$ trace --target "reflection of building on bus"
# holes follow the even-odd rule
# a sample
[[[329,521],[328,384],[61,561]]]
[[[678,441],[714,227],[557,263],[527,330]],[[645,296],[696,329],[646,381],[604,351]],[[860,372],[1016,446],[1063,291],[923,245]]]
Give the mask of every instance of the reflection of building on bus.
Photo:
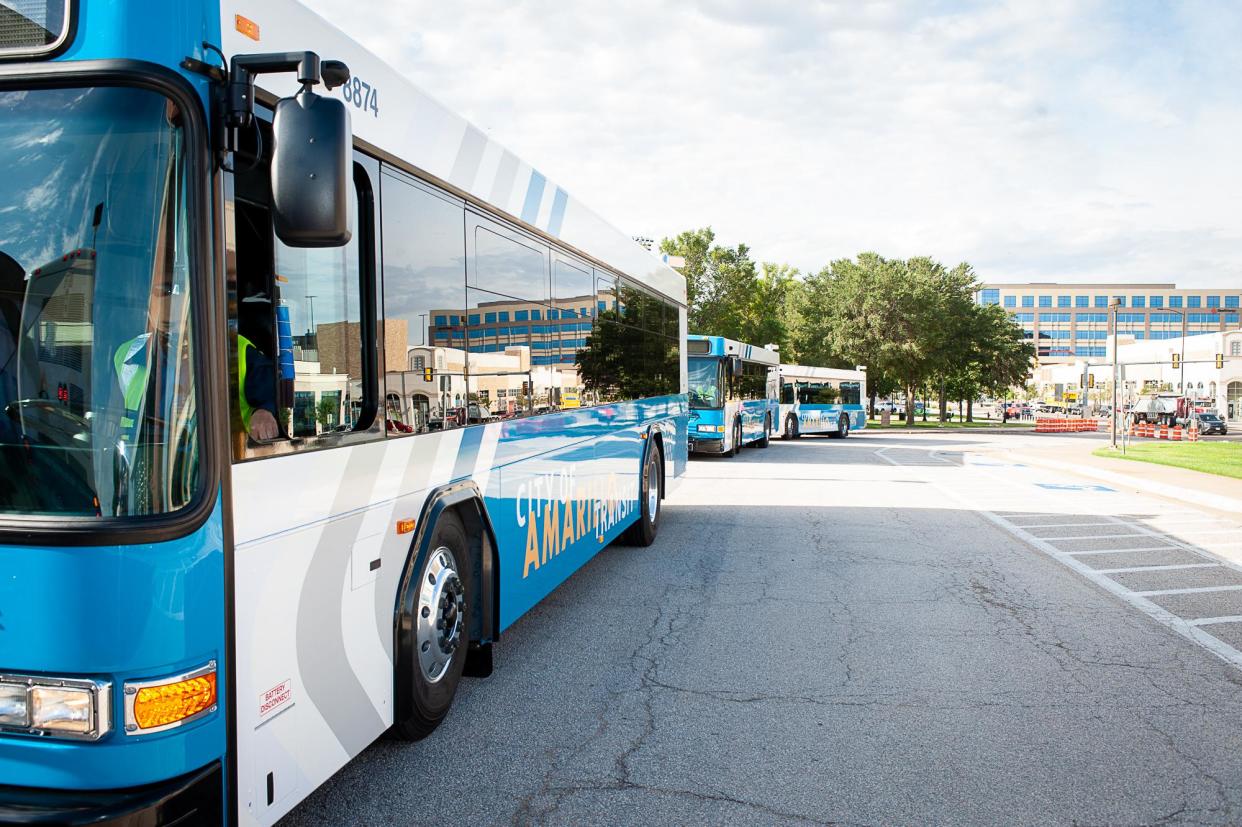
[[[27,439],[67,449],[91,447],[92,421],[86,418],[93,371],[95,252],[81,248],[32,271],[26,279],[13,357],[21,369],[15,371],[14,387],[6,388],[5,413]],[[68,450],[63,455],[80,468],[84,479],[92,476],[87,467],[93,456],[86,450]]]
[[[576,351],[585,346],[585,340],[592,330],[592,322],[596,308],[601,312],[609,306],[613,294],[602,292],[596,296],[594,308],[590,295],[558,299],[552,305],[522,300],[484,301],[468,311],[437,309],[431,311],[427,337],[432,344],[464,348],[473,354],[499,352],[516,345],[529,347],[532,352],[532,365],[574,365]]]

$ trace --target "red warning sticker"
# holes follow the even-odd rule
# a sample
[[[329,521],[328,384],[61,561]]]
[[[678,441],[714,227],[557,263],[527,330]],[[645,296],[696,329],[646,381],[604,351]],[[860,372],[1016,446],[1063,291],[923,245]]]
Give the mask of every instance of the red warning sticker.
[[[259,698],[259,714],[260,720],[268,718],[275,712],[288,705],[292,698],[291,680],[287,679],[281,683],[261,694]]]

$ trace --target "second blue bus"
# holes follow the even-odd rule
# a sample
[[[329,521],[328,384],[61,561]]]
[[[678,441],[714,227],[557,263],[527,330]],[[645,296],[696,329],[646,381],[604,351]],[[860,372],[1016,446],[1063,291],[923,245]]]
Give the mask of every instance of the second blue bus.
[[[690,413],[689,431],[691,452],[735,456],[744,445],[766,448],[779,420],[779,407],[777,402],[779,357],[775,349],[744,344],[721,336],[691,335],[687,337],[687,367]]]

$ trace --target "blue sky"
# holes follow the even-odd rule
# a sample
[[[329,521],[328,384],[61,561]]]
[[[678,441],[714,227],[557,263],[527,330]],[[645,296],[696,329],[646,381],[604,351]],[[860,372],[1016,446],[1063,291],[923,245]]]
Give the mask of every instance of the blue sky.
[[[931,255],[949,264],[968,260],[986,280],[1174,281],[1184,286],[1242,287],[1242,235],[1235,195],[1242,187],[1237,148],[1242,130],[1242,4],[1198,2],[817,3],[788,0],[661,3],[647,0],[623,3],[489,0],[460,4],[366,0],[311,0],[310,6],[409,75],[415,82],[489,132],[630,234],[659,237],[710,224],[724,243],[746,242],[758,259],[786,262],[808,271],[868,249],[890,256]]]

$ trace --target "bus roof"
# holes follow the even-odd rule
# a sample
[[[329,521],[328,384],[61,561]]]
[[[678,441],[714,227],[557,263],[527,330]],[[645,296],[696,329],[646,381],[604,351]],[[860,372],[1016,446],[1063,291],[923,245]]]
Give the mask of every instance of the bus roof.
[[[867,375],[865,371],[796,365],[780,365],[780,375],[783,380],[805,380],[809,381],[822,380],[855,381],[865,381]]]
[[[686,299],[684,278],[533,167],[422,90],[381,59],[295,0],[220,0],[223,49],[228,54],[314,50],[323,59],[344,60],[356,82],[346,99],[355,136],[391,158],[412,166],[431,181],[476,204],[490,208],[601,263],[684,305]],[[260,87],[280,96],[295,94],[300,88],[292,74],[260,76]],[[238,30],[246,27],[235,16],[257,24],[258,42]],[[341,96],[344,87],[326,94]]]
[[[731,355],[738,355],[744,360],[767,365],[775,366],[779,364],[779,356],[777,352],[763,347],[743,343],[723,337],[717,336],[694,334],[687,335],[687,342],[706,342],[706,348],[701,345],[697,348],[692,345],[687,346],[688,356],[705,355],[721,357]]]

